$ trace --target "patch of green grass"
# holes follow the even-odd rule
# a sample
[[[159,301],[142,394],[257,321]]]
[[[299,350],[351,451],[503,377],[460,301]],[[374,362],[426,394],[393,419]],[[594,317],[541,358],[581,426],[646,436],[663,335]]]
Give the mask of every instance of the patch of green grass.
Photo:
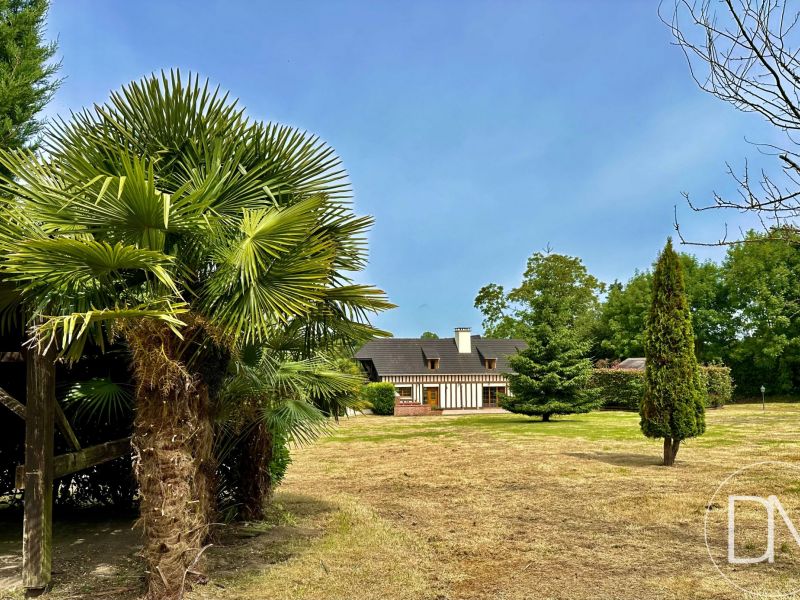
[[[773,395],[765,397],[765,401],[767,404],[782,403],[800,403],[800,396],[796,395]],[[733,400],[733,404],[761,404],[762,401],[761,396],[753,395],[755,396],[746,396],[735,398]]]
[[[639,425],[639,414],[630,411],[604,410],[586,414],[560,416],[546,423],[537,418],[513,414],[481,414],[454,416],[422,417],[401,420],[390,417],[369,417],[376,426],[355,434],[352,429],[346,433],[336,434],[327,439],[328,443],[366,442],[376,443],[467,434],[473,432],[506,437],[542,437],[579,438],[591,441],[637,441],[643,438]],[[776,445],[799,444],[795,439],[773,439],[769,437],[771,431],[780,429],[788,413],[800,414],[800,406],[791,404],[772,404],[765,413],[758,404],[740,404],[721,409],[707,411],[707,432],[691,442],[702,447],[722,447],[736,445],[750,440],[763,445]]]
[[[429,430],[429,428],[411,429],[410,431],[406,431],[393,433],[367,433],[360,435],[335,434],[320,441],[325,442],[336,442],[343,443],[356,441],[371,442],[379,442],[403,440],[413,438],[440,437],[451,435],[454,433],[450,431]]]

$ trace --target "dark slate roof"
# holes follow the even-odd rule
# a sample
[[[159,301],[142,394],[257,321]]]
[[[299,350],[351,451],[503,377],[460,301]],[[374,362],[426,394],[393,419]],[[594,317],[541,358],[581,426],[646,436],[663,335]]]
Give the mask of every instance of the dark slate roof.
[[[378,375],[419,374],[483,374],[489,372],[512,372],[507,357],[528,346],[524,341],[509,339],[486,339],[479,336],[471,336],[472,353],[459,353],[454,338],[443,338],[438,340],[397,338],[380,339],[369,342],[356,353],[355,358],[361,360],[371,360],[375,367]],[[489,371],[484,367],[482,358],[497,358],[497,369]],[[426,357],[440,358],[440,367],[434,371],[427,368]]]
[[[427,339],[426,341],[421,344],[422,351],[425,359],[441,359],[437,345],[428,343]]]
[[[627,369],[644,370],[645,366],[646,358],[632,357],[624,360],[617,364],[614,368],[619,369]]]

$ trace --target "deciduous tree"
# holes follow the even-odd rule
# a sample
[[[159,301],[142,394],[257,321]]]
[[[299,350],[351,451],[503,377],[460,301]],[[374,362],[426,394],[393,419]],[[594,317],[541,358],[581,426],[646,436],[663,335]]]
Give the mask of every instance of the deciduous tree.
[[[778,174],[762,171],[754,176],[746,165],[740,170],[728,169],[738,187],[737,193],[729,196],[714,194],[712,202],[698,205],[689,203],[696,210],[722,209],[754,214],[772,237],[785,239],[800,230],[800,156],[797,133],[800,129],[800,57],[798,53],[800,11],[787,0],[675,0],[673,12],[669,15],[662,13],[662,18],[669,27],[677,44],[684,52],[693,78],[701,89],[730,104],[738,110],[758,114],[777,129],[779,140],[763,144],[760,149],[778,158]],[[731,243],[726,233],[716,244]]]
[[[588,339],[600,306],[598,296],[604,289],[604,285],[588,272],[579,258],[548,252],[536,252],[528,260],[520,285],[506,293],[502,285],[491,283],[481,288],[475,300],[475,305],[483,314],[484,333],[486,337],[503,338],[527,338],[531,329],[546,319],[564,322],[577,331],[580,340]]]

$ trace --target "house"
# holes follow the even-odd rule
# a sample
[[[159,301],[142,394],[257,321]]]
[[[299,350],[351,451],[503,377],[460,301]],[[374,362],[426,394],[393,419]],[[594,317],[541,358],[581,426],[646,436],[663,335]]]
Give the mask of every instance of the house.
[[[363,366],[371,381],[392,382],[396,388],[398,405],[436,407],[444,409],[476,409],[497,407],[499,394],[508,394],[506,375],[511,372],[508,357],[527,347],[523,340],[499,339],[487,339],[471,334],[469,328],[456,328],[454,338],[432,339],[408,339],[392,338],[373,340],[360,349],[355,357]],[[404,411],[409,415],[414,411]]]

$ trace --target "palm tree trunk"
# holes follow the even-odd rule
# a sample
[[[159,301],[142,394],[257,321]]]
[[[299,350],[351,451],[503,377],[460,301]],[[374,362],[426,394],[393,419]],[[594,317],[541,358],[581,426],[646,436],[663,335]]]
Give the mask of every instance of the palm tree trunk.
[[[217,482],[217,464],[213,453],[214,435],[213,422],[210,410],[210,403],[208,387],[201,382],[196,385],[196,392],[193,396],[197,427],[194,446],[194,456],[196,463],[196,472],[193,481],[194,486],[193,499],[197,501],[204,520],[204,528],[201,532],[203,544],[208,541],[210,524],[214,521],[217,506],[216,502]]]
[[[269,467],[272,460],[273,450],[273,438],[271,433],[263,422],[259,421],[253,428],[246,438],[240,464],[240,486],[242,497],[241,517],[245,520],[263,520],[265,516],[265,506],[272,493],[272,483]]]
[[[212,433],[209,415],[207,386],[175,358],[178,339],[167,328],[149,323],[141,323],[129,329],[126,336],[133,355],[134,371],[137,382],[133,445],[137,478],[141,497],[139,522],[145,534],[143,554],[147,564],[147,600],[177,600],[182,598],[186,584],[203,579],[201,562],[213,507],[214,490],[213,486]]]

